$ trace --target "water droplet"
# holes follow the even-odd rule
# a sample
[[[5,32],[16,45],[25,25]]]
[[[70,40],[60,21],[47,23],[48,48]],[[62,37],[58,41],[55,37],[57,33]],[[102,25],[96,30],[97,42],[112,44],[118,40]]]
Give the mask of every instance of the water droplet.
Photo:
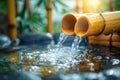
[[[114,65],[120,64],[120,60],[118,59],[112,59],[111,61],[113,66]]]

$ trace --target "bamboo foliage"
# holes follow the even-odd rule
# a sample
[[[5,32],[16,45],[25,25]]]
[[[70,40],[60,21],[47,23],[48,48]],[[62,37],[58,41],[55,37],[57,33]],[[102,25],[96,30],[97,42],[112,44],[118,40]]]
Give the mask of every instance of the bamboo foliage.
[[[16,13],[15,8],[15,0],[7,0],[8,6],[7,5],[8,9],[8,13],[9,25],[9,36],[12,40],[16,39],[17,35],[17,30],[15,24],[16,26],[16,15],[15,11]]]
[[[32,13],[30,4],[30,0],[25,0],[25,8],[27,12],[28,16],[28,18],[30,18],[31,20],[32,16]],[[32,32],[35,32],[36,31],[33,27],[32,30]]]
[[[53,27],[52,18],[52,1],[50,0],[48,0],[47,7],[46,12],[47,10],[47,20],[48,22],[47,27],[47,31],[52,34],[53,34],[53,29],[54,31]]]
[[[54,28],[52,18],[52,11],[53,7],[57,12],[58,10],[59,9],[57,5],[59,4],[61,7],[65,7],[68,8],[68,7],[64,2],[63,0],[39,0],[37,4],[36,5],[36,6],[46,8],[47,22],[47,32],[51,33],[52,35],[54,32]],[[64,8],[64,10],[65,10],[65,9]],[[45,26],[46,26],[46,25],[45,24]]]

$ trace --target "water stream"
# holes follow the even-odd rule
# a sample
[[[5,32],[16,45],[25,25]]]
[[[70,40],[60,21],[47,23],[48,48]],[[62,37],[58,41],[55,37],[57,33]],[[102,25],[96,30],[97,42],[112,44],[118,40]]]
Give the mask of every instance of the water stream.
[[[75,36],[74,38],[74,42],[72,44],[72,50],[78,50],[79,46],[80,42],[81,44],[82,38],[78,36]]]
[[[67,38],[68,36],[63,33],[60,33],[59,41],[56,46],[57,48],[61,48],[62,46],[62,45]]]

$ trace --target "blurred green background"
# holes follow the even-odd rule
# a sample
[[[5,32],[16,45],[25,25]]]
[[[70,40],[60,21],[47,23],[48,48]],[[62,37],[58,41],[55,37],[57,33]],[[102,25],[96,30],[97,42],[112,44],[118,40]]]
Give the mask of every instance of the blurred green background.
[[[25,7],[25,0],[15,0],[16,16],[16,24],[18,36],[19,35],[27,33],[43,33],[41,34],[47,33],[47,10],[48,0],[28,0],[29,2],[30,11],[28,12],[26,8]],[[75,12],[76,5],[76,1],[78,0],[52,0],[52,17],[53,29],[54,33],[56,32],[60,32],[60,22],[63,16],[68,13],[72,13]],[[111,5],[110,1],[112,1],[113,10],[116,11],[120,10],[120,0],[87,0],[87,4],[88,3],[91,5],[90,12],[98,12],[111,11],[110,9],[110,5]],[[0,33],[5,34],[7,33],[6,28],[8,25],[8,19],[7,14],[8,16],[7,5],[7,0],[0,0],[0,29]],[[82,1],[83,0],[79,0],[79,13],[83,13],[82,7],[85,5],[81,3]]]

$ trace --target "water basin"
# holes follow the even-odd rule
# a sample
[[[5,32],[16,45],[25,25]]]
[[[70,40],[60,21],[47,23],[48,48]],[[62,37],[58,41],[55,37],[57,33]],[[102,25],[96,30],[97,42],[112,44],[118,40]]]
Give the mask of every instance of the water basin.
[[[55,47],[51,47],[50,45],[44,46],[33,45],[21,46],[17,46],[12,48],[8,48],[1,50],[0,51],[0,79],[3,80],[119,80],[120,78],[120,56],[119,47],[112,47],[111,51],[110,48],[105,46],[97,45],[90,45],[90,44],[86,46],[85,45],[79,46],[78,50],[77,51],[71,50],[71,47],[69,46],[63,46],[63,47],[59,49]]]

